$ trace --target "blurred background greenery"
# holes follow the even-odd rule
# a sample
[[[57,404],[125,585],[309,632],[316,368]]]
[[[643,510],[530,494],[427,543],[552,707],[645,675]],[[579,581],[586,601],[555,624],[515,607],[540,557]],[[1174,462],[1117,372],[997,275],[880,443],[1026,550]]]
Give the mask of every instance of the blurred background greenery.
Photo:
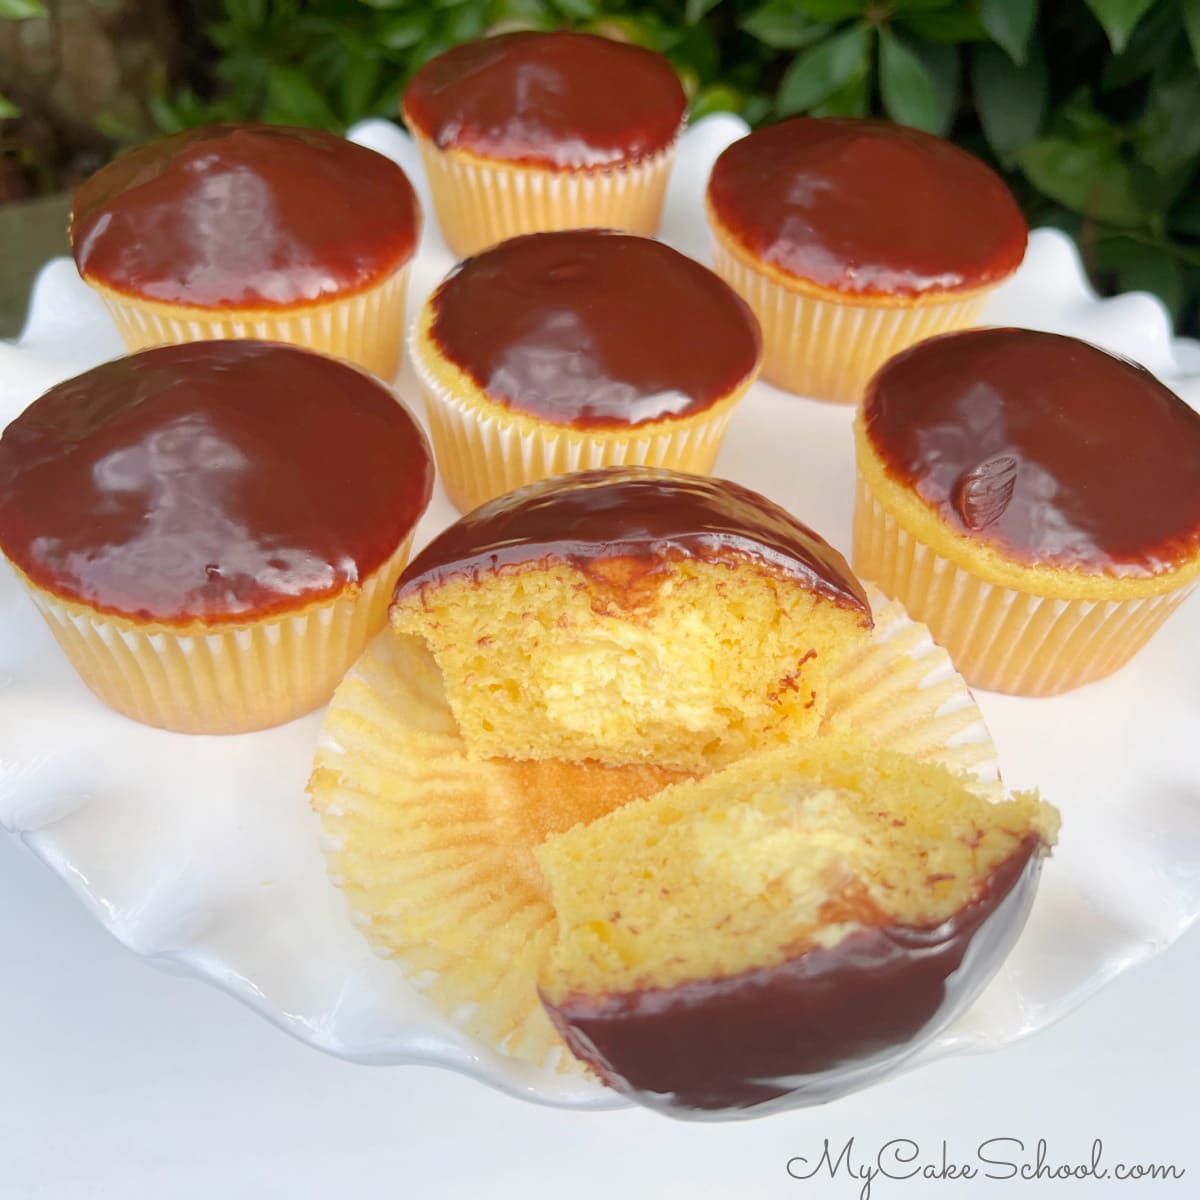
[[[399,95],[415,67],[458,41],[505,29],[574,27],[623,38],[664,52],[684,79],[694,116],[731,109],[756,125],[796,113],[880,115],[949,137],[1002,170],[1034,225],[1053,224],[1073,234],[1096,284],[1104,291],[1144,289],[1157,293],[1185,333],[1200,331],[1200,0],[440,0],[188,0],[0,0],[0,201],[69,187],[123,144],[199,123],[254,118],[342,130],[366,116],[396,117]]]

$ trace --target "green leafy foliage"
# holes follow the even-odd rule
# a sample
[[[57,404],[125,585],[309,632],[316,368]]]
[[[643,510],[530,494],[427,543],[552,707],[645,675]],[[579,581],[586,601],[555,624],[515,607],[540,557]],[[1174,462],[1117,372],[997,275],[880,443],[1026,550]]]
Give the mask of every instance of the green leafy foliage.
[[[261,118],[340,130],[367,116],[396,117],[402,90],[415,68],[454,43],[503,29],[573,27],[632,41],[666,53],[681,74],[694,117],[721,110],[737,111],[754,125],[796,114],[882,116],[950,137],[1002,170],[1033,224],[1054,224],[1076,236],[1093,275],[1103,287],[1151,289],[1189,331],[1200,325],[1200,0],[435,0],[193,0],[204,22],[213,57],[186,85],[150,99],[157,121],[167,131],[214,120]],[[38,10],[40,0],[0,0],[0,15]]]

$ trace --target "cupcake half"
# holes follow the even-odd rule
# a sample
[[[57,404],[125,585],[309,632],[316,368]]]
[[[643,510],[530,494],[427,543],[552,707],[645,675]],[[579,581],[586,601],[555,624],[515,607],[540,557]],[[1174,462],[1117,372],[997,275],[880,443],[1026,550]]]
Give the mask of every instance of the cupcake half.
[[[544,841],[534,849],[556,911],[557,939],[541,968],[540,993],[549,1015],[573,1052],[612,1086],[633,1099],[677,1117],[749,1116],[833,1099],[893,1070],[965,1010],[1002,963],[1029,914],[1042,859],[1057,835],[1058,813],[1028,793],[991,805],[944,768],[848,741],[824,738],[748,758],[700,780],[679,783]]]
[[[1194,588],[1200,575],[1200,415],[1138,365],[1068,337],[1017,329],[989,329],[952,334],[924,343],[889,362],[870,383],[857,421],[858,487],[854,525],[855,568],[901,602],[946,647],[969,684],[1024,695],[1051,695],[1109,675],[1129,660]]]
[[[390,381],[401,362],[408,266],[418,243],[421,213],[405,172],[381,154],[320,131],[265,125],[224,125],[190,130],[129,151],[89,179],[74,196],[70,236],[79,273],[104,299],[130,351],[160,344],[227,338],[255,338],[296,344],[350,360]]]
[[[731,482],[635,467],[595,471],[541,481],[483,506],[450,527],[419,554],[398,581],[391,628],[424,639],[444,676],[446,696],[468,750],[474,758],[552,759],[704,770],[760,748],[815,733],[828,704],[833,679],[845,656],[866,641],[872,626],[870,602],[840,555],[817,534],[764,497]]]
[[[975,324],[989,292],[1020,266],[1028,239],[1024,219],[1002,180],[980,161],[939,138],[902,126],[876,121],[830,118],[796,118],[758,131],[730,146],[716,161],[706,193],[706,207],[714,238],[714,268],[747,300],[762,324],[765,345],[764,378],[783,389],[822,400],[856,402],[870,376],[887,358],[926,337]]]
[[[162,347],[109,363],[52,388],[0,435],[0,551],[7,557],[83,681],[111,708],[146,723],[184,732],[225,733],[260,729],[301,715],[327,701],[345,671],[384,622],[395,581],[405,564],[414,527],[433,489],[431,456],[420,428],[388,388],[364,372],[323,356],[279,344],[241,341]]]
[[[672,66],[662,55],[603,37],[570,32],[518,32],[459,45],[422,66],[406,89],[401,112],[422,154],[440,227],[451,249],[461,258],[520,233],[583,227],[611,227],[649,235],[657,231],[667,181],[684,119],[687,99]]]
[[[657,241],[605,231],[589,230],[530,235],[508,241],[460,264],[427,301],[413,334],[412,359],[423,387],[440,476],[452,501],[464,512],[496,496],[547,476],[604,466],[651,465],[704,474],[711,470],[736,404],[757,375],[762,348],[757,323],[745,303],[709,270]]]

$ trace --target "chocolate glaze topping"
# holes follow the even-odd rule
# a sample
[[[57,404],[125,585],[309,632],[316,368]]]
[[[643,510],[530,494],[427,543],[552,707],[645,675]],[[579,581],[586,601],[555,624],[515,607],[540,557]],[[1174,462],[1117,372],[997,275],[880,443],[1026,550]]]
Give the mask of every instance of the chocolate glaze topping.
[[[609,1085],[640,1102],[677,1116],[719,1115],[721,1110],[752,1109],[747,1115],[830,1100],[887,1073],[965,1010],[998,968],[1025,924],[1040,871],[1039,839],[1033,834],[989,877],[973,902],[937,927],[879,926],[858,929],[832,948],[818,948],[776,967],[754,970],[729,979],[701,981],[601,998],[578,996],[552,1002],[542,995],[550,1018],[575,1055],[595,1068]]]
[[[175,624],[246,619],[301,607],[364,580],[399,548],[430,500],[433,475],[429,450],[417,423],[386,387],[363,372],[321,355],[273,343],[225,341],[162,347],[111,362],[56,386],[36,401],[0,435],[0,550],[36,584],[62,597],[124,616]]]
[[[679,135],[687,99],[670,62],[654,52],[603,37],[569,32],[520,32],[491,37],[457,46],[428,62],[414,76],[405,92],[403,110],[406,121],[441,148],[459,148],[495,159],[554,167],[589,168],[639,160],[667,149]]]
[[[843,558],[818,535],[764,497],[731,482],[652,468],[609,468],[547,479],[494,500],[458,520],[424,549],[401,576],[395,592],[398,600],[454,577],[477,577],[488,571],[528,564],[563,562],[585,568],[601,559],[628,558],[654,562],[675,555],[714,560],[745,557],[798,579],[829,600],[862,613],[865,624],[871,623],[867,596]]]
[[[90,178],[75,194],[71,233],[77,267],[87,279],[144,299],[210,308],[273,309],[354,293],[380,281],[412,257],[421,227],[416,197],[403,171],[384,156],[335,136],[314,130],[262,125],[223,125],[186,131],[131,150]]]
[[[1123,576],[1146,576],[1170,570],[1200,550],[1200,415],[1141,367],[1072,338],[1027,330],[998,328],[949,334],[923,343],[889,361],[868,387],[863,412],[866,433],[891,478],[910,486],[954,530],[986,542],[1016,560]]]
[[[433,296],[432,338],[440,350],[498,404],[556,423],[588,427],[623,426],[700,412],[734,391],[754,370],[762,347],[757,322],[744,302],[711,271],[655,240],[597,230],[534,234],[515,238],[462,263]]]
[[[1008,276],[1022,261],[1028,236],[1024,219],[1002,180],[981,161],[940,139],[907,127],[876,121],[832,118],[796,118],[755,132],[725,149],[714,166],[707,193],[710,209],[723,228],[756,257],[792,275],[827,289],[858,295],[911,295],[978,288]]]

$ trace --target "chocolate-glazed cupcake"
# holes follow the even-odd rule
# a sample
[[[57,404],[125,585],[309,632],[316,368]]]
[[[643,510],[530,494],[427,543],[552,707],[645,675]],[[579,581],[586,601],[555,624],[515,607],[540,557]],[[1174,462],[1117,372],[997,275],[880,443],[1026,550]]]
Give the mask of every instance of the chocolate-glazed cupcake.
[[[75,194],[70,236],[79,273],[104,299],[130,351],[160,344],[223,338],[255,338],[293,343],[347,359],[390,381],[401,363],[408,266],[420,236],[420,211],[405,173],[383,155],[317,130],[248,124],[189,130],[131,150],[90,178]]]
[[[1138,365],[1068,337],[1019,329],[990,329],[945,335],[891,360],[870,383],[857,423],[858,481],[854,536],[855,568],[905,605],[951,653],[964,678],[976,686],[1025,695],[1054,694],[1106,676],[1125,664],[1194,588],[1200,575],[1200,415]]]
[[[730,146],[716,161],[706,193],[707,214],[714,234],[714,268],[747,300],[762,324],[765,348],[763,378],[784,389],[822,400],[857,402],[868,378],[887,358],[926,337],[974,324],[990,291],[1019,267],[1026,247],[1027,225],[1002,180],[983,163],[947,142],[911,128],[875,121],[830,118],[796,118],[757,131]]]
[[[687,106],[683,89],[668,60],[652,51],[599,36],[562,31],[509,33],[457,46],[428,62],[415,74],[405,93],[402,112],[422,155],[442,233],[458,256],[473,254],[508,237],[530,232],[585,227],[611,227],[651,236],[658,228],[664,193]]]
[[[147,723],[185,732],[239,732],[281,723],[321,705],[385,617],[394,582],[406,560],[413,530],[431,495],[432,460],[420,428],[387,387],[363,371],[314,353],[274,343],[227,341],[155,348],[96,368],[49,390],[0,435],[0,551],[9,559],[58,641],[88,686],[115,710]]]
[[[1029,913],[1042,858],[1057,835],[1057,813],[1030,793],[992,805],[943,768],[848,740],[823,738],[749,758],[697,781],[680,783],[543,842],[534,852],[548,884],[557,919],[557,940],[541,971],[540,992],[547,1010],[573,1052],[610,1084],[631,1098],[677,1117],[747,1116],[830,1100],[892,1071],[964,1011],[1001,964]]]
[[[743,301],[711,271],[657,241],[608,231],[588,230],[529,235],[510,240],[460,264],[427,301],[413,334],[412,358],[423,387],[440,476],[452,501],[464,512],[498,495],[546,476],[606,466],[652,465],[699,473],[710,471],[736,405],[757,374],[761,350],[757,322]]]
[[[826,707],[830,680],[847,652],[866,641],[872,622],[867,597],[839,554],[811,530],[771,501],[734,483],[667,471],[629,467],[542,480],[483,506],[457,522],[425,548],[400,578],[390,619],[394,630],[424,638],[444,676],[447,700],[473,757],[579,760],[700,770],[815,731]]]

